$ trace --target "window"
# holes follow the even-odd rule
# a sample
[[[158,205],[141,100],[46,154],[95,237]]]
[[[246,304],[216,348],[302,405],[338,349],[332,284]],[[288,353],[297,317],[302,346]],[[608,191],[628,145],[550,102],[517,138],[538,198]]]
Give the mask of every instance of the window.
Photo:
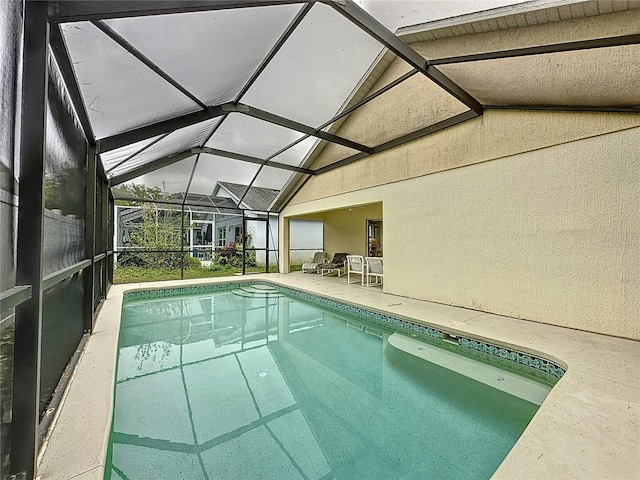
[[[224,227],[220,227],[222,228],[218,228],[217,245],[219,247],[224,247],[226,243],[226,228]]]

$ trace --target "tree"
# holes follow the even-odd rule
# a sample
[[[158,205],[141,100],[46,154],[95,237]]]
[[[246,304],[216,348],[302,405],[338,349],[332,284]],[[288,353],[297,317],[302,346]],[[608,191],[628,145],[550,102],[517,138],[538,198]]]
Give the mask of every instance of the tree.
[[[180,254],[174,252],[182,248],[182,223],[179,212],[170,209],[160,209],[156,204],[146,203],[141,206],[142,220],[141,226],[130,233],[130,244],[155,252],[166,251],[162,253],[151,253],[141,254],[146,266],[154,268],[180,268]]]
[[[128,247],[132,247],[129,251],[119,254],[119,264],[123,266],[134,266],[150,268],[181,268],[181,255],[178,251],[182,249],[183,220],[179,211],[169,204],[161,206],[162,202],[137,202],[126,200],[116,200],[117,205],[135,206],[141,210],[141,221],[127,224],[130,229]],[[163,185],[162,189],[155,187],[147,187],[142,184],[130,184],[114,187],[114,196],[155,200],[162,200],[170,198]],[[185,264],[192,263],[190,257],[184,252]],[[190,228],[187,223],[185,230]]]
[[[171,195],[166,192],[166,188],[163,181],[162,188],[156,187],[148,187],[143,184],[136,184],[132,183],[128,184],[122,184],[112,187],[112,192],[115,198],[121,197],[130,198],[137,198],[147,200],[167,200],[171,198]],[[143,205],[147,202],[138,202],[130,200],[116,200],[115,205],[132,206],[136,206]]]

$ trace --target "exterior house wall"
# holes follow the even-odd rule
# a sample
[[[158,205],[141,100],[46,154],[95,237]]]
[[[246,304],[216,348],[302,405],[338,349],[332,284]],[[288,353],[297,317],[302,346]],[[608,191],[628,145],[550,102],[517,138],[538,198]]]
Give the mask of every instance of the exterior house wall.
[[[216,220],[214,224],[213,239],[213,244],[217,247],[222,247],[236,241],[235,228],[243,228],[243,221],[242,216],[238,215],[230,216],[232,215],[226,215],[224,216],[216,216]],[[218,230],[224,227],[225,233],[225,245],[218,245]]]
[[[537,150],[474,165],[319,199],[285,208],[283,217],[295,216],[311,210],[343,209],[348,205],[383,200],[385,278],[384,291],[393,294],[444,303],[556,325],[631,338],[640,338],[640,129],[636,128]],[[346,235],[348,230],[340,230],[335,234]],[[327,227],[327,239],[332,236]]]
[[[474,34],[430,40],[427,35],[419,33],[413,34],[409,33],[410,28],[404,30],[408,32],[402,38],[426,58],[443,58],[451,56],[529,47],[544,44],[552,44],[585,40],[600,37],[618,36],[638,33],[640,26],[640,9],[620,12],[541,24]],[[501,20],[497,20],[501,27],[507,27],[506,23]]]
[[[589,331],[640,339],[640,115],[633,114],[487,110],[481,117],[310,178],[282,212],[281,219],[322,212],[335,211],[337,225],[348,206],[381,202],[383,206],[385,275],[384,292]],[[469,36],[412,45],[428,57],[468,54],[472,44],[475,51],[503,49],[625,33],[638,21],[619,22],[623,18],[639,20],[637,11],[587,19],[473,35],[486,43],[474,45]],[[385,95],[350,116],[337,134],[366,143],[381,135],[388,137],[411,128],[411,112]],[[312,166],[316,169],[341,157],[328,146]],[[378,86],[403,73],[403,67],[395,61],[379,81]],[[406,84],[412,90],[411,98],[442,94],[423,89],[425,83]],[[372,132],[369,117],[390,118],[383,132]],[[451,99],[432,97],[436,105],[446,106]],[[347,223],[333,233],[348,234]],[[327,225],[326,238],[332,237],[332,229]]]
[[[331,259],[336,252],[345,252],[350,254],[366,256],[366,244],[367,240],[366,231],[366,219],[378,219],[382,218],[382,204],[360,206],[343,208],[325,214],[325,247]],[[350,212],[349,208],[354,208]]]
[[[293,205],[373,186],[401,181],[407,179],[511,156],[568,142],[634,127],[640,126],[640,116],[634,115],[603,113],[574,113],[488,110],[480,117],[370,157],[310,178],[288,205]],[[358,123],[361,118],[352,116],[352,119]],[[317,162],[323,164],[324,153]],[[366,125],[365,121],[358,125]]]

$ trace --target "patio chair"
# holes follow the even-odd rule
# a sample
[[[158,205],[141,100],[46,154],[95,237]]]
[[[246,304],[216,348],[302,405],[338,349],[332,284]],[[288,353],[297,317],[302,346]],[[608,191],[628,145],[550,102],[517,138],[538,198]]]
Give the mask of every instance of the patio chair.
[[[347,284],[354,283],[350,281],[351,274],[356,274],[361,276],[360,284],[364,286],[365,280],[365,263],[364,258],[360,255],[347,255]]]
[[[374,285],[382,285],[383,275],[383,257],[366,257],[366,275],[366,286],[368,287]],[[375,277],[375,282],[371,283],[371,277]]]
[[[326,261],[326,257],[325,253],[321,251],[315,253],[313,259],[311,259],[307,262],[303,263],[302,268],[303,273],[313,272],[318,273],[318,266]]]
[[[338,277],[342,276],[345,272],[346,257],[350,254],[347,253],[336,253],[330,263],[323,263],[318,266],[322,276],[328,275],[334,272],[337,272]]]

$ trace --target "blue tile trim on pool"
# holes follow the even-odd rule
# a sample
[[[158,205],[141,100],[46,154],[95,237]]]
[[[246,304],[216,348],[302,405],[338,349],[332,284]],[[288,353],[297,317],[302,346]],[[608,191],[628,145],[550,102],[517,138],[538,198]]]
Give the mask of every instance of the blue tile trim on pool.
[[[440,340],[446,335],[463,347],[490,355],[547,373],[559,379],[565,374],[565,368],[549,360],[509,348],[488,343],[472,338],[454,334],[424,325],[417,324],[405,319],[395,317],[290,288],[264,281],[243,281],[229,283],[158,289],[125,292],[123,296],[123,303],[131,301],[151,299],[218,292],[256,285],[261,285],[274,287],[292,297],[340,313],[347,314],[371,323],[388,328],[395,328],[411,334]]]

